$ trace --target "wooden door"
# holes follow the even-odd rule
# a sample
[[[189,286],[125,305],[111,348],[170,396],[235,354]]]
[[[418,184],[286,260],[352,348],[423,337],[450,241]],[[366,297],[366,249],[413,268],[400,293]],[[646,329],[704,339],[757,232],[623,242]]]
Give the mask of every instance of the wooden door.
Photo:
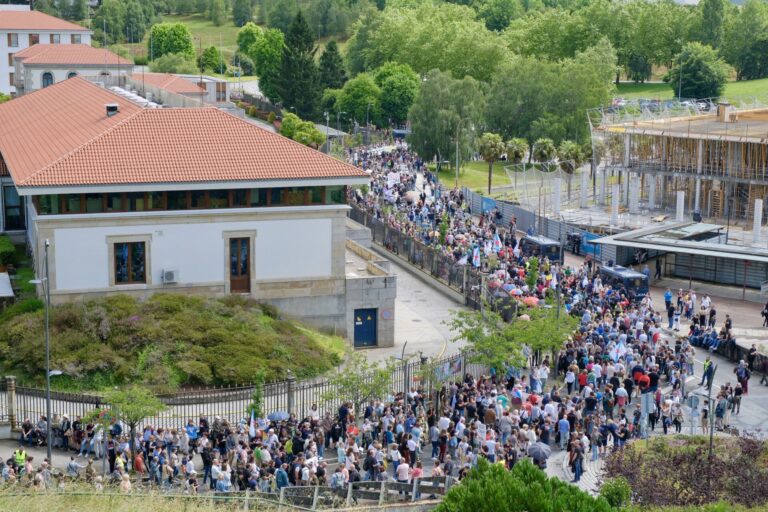
[[[230,289],[231,293],[250,293],[250,261],[251,257],[250,252],[250,238],[231,238],[230,243]]]

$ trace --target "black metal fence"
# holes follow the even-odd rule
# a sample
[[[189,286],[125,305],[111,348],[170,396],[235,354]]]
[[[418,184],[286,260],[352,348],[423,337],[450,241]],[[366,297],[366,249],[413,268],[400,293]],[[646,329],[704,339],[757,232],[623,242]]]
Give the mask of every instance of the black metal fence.
[[[353,204],[349,213],[351,219],[367,227],[371,230],[373,241],[382,246],[388,251],[407,261],[414,267],[426,273],[465,297],[465,304],[476,309],[480,309],[483,273],[469,264],[459,264],[450,257],[443,254],[394,228]]]
[[[246,418],[256,387],[251,385],[232,387],[192,389],[158,396],[167,408],[156,416],[145,418],[144,423],[163,428],[182,428],[190,418],[196,421],[202,415],[212,418],[219,416],[234,424]],[[321,378],[300,381],[291,379],[268,383],[263,386],[264,411],[268,414],[278,412],[294,412],[300,416],[305,415],[313,404],[317,404],[320,411],[335,412],[342,402],[349,400],[334,382]],[[430,393],[435,382],[442,382],[460,378],[468,372],[477,377],[488,372],[485,367],[469,362],[463,353],[430,362],[428,367],[435,372],[435,379],[422,380],[425,366],[419,361],[406,362],[396,366],[391,375],[391,393],[406,392],[412,388],[421,388]],[[34,424],[46,411],[45,389],[16,386],[15,378],[9,377],[0,381],[0,421],[10,421],[13,427],[18,427],[28,417]],[[96,408],[109,405],[101,395],[55,392],[51,392],[51,412],[54,417],[65,414],[73,421],[77,416],[85,417],[92,413]]]

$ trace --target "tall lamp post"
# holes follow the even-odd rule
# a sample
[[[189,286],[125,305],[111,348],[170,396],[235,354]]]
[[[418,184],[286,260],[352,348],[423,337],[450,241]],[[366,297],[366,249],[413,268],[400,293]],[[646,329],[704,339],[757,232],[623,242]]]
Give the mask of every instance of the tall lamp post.
[[[340,128],[340,119],[341,115],[344,115],[348,114],[344,111],[338,111],[337,114],[337,136],[340,136],[341,131]],[[342,150],[344,147],[344,141],[343,137],[341,137],[342,141]]]
[[[50,466],[53,467],[51,444],[52,435],[51,428],[51,391],[50,380],[51,376],[50,361],[50,335],[49,322],[50,300],[49,265],[49,252],[50,242],[47,238],[44,243],[44,272],[45,276],[41,279],[34,279],[29,283],[42,285],[45,296],[45,309],[44,313],[45,333],[45,356],[46,378],[46,438],[47,458]]]

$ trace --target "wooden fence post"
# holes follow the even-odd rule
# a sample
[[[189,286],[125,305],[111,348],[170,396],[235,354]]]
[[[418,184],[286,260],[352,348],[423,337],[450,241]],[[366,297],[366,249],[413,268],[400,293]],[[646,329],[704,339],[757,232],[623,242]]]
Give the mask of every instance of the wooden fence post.
[[[348,488],[346,500],[346,506],[349,507],[352,503],[353,483],[351,480],[348,484]]]
[[[316,485],[314,491],[313,499],[312,503],[311,510],[316,510],[319,492],[319,487],[320,486]]]
[[[16,423],[16,376],[6,376],[6,402],[8,419],[9,421],[11,430],[15,429]]]
[[[278,508],[278,512],[282,512],[285,495],[285,487],[284,487],[280,489],[279,495]]]
[[[385,497],[387,492],[386,485],[387,481],[381,481],[381,486],[379,500],[378,504],[381,506],[385,503]]]
[[[413,484],[411,500],[413,502],[415,502],[419,486],[419,480],[417,479],[413,479]]]

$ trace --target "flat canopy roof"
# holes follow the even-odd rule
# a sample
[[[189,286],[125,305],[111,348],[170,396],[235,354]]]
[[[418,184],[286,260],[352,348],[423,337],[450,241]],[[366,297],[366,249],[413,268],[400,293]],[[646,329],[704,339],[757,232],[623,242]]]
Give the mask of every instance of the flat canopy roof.
[[[689,222],[683,222],[666,225],[657,225],[608,236],[590,241],[590,243],[654,250],[675,253],[684,253],[699,256],[708,256],[717,258],[768,263],[768,249],[761,247],[745,246],[704,241],[686,240],[687,237],[712,231],[718,231],[724,228],[718,225]]]

